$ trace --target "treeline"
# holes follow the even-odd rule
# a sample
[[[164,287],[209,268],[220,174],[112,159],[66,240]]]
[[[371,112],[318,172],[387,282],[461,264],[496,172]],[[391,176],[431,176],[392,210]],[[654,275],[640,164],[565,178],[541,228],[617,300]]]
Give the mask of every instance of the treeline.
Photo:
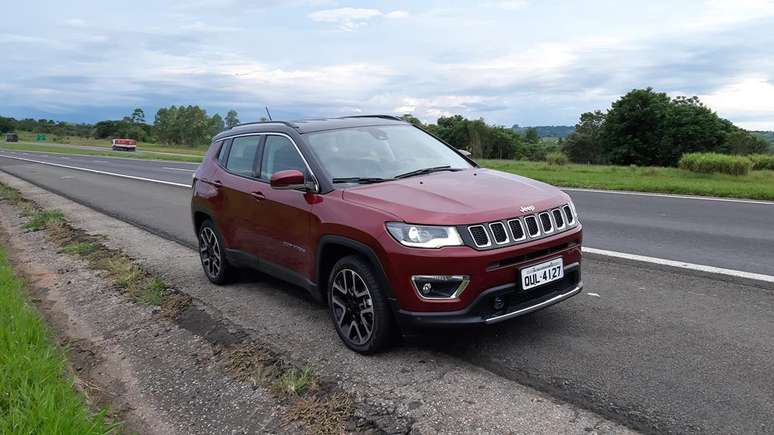
[[[129,138],[145,142],[156,142],[180,146],[194,146],[208,144],[214,135],[239,123],[238,115],[235,110],[230,110],[224,118],[217,113],[209,116],[205,110],[196,105],[174,106],[158,109],[152,124],[146,122],[144,110],[137,108],[130,114],[119,120],[106,120],[91,124],[77,124],[41,119],[27,119],[17,120],[13,118],[0,117],[0,132],[25,131],[50,134],[56,137],[76,136],[80,137],[107,138]]]
[[[553,126],[543,126],[523,127],[515,124],[511,127],[514,131],[521,134],[526,134],[527,129],[535,129],[541,138],[549,138],[551,137],[564,139],[576,130],[573,126],[558,125]]]
[[[555,143],[542,142],[538,133],[534,128],[525,129],[523,135],[516,132],[512,129],[501,126],[487,124],[483,119],[470,120],[460,115],[441,117],[433,124],[425,124],[412,115],[406,114],[402,118],[432,133],[456,148],[469,151],[474,158],[497,159],[544,160],[546,155],[559,149],[559,145]]]
[[[769,153],[769,143],[760,137],[738,127],[728,120],[721,118],[713,111],[700,102],[697,97],[671,97],[648,88],[633,90],[614,102],[607,112],[595,111],[582,114],[574,132],[563,142],[562,149],[571,161],[579,163],[656,166],[676,166],[684,153],[712,153],[745,155]]]

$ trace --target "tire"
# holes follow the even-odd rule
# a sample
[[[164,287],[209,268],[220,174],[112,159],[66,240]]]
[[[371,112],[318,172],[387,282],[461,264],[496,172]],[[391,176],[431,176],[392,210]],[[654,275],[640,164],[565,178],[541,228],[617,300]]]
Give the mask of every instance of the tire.
[[[203,222],[200,227],[197,235],[199,246],[200,258],[204,273],[211,282],[218,285],[222,285],[232,281],[235,274],[235,270],[228,262],[225,256],[223,240],[220,234],[212,221],[208,219]]]
[[[394,322],[384,290],[377,279],[371,264],[360,256],[348,256],[341,259],[334,265],[329,278],[327,295],[330,315],[337,333],[348,348],[362,354],[372,354],[386,349],[390,343],[395,331]]]

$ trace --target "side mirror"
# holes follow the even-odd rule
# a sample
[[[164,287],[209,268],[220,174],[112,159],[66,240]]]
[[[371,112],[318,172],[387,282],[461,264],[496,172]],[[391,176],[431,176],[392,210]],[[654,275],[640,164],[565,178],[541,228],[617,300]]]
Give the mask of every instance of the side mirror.
[[[271,176],[270,183],[271,187],[275,189],[285,190],[300,189],[306,190],[307,188],[305,177],[301,171],[295,170],[285,170],[276,172]]]
[[[457,149],[457,151],[464,155],[464,156],[469,157],[472,155],[471,152],[468,151],[463,149]]]

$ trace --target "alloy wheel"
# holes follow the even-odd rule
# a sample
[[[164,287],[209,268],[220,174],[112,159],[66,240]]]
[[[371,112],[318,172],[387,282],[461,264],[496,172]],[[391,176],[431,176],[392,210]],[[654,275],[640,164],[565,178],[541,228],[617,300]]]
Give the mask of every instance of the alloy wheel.
[[[372,297],[366,283],[358,273],[351,269],[343,269],[338,272],[333,281],[331,298],[334,320],[341,333],[354,344],[359,346],[368,342],[372,335],[375,321]]]
[[[220,273],[222,265],[222,261],[221,252],[217,236],[212,228],[206,226],[201,229],[199,236],[199,248],[202,264],[206,273],[212,278],[216,278]]]

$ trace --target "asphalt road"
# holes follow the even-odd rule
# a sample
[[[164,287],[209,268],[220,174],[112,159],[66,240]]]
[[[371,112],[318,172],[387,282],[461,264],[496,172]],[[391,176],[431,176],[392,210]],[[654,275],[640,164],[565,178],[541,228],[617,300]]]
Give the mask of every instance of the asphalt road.
[[[625,195],[613,193],[568,190],[578,208],[584,228],[584,245],[595,248],[770,275],[774,275],[774,203],[718,201],[657,196]],[[0,150],[0,156],[7,155],[159,180],[186,185],[191,185],[191,177],[197,165],[192,163],[125,159],[85,156],[65,156],[56,154],[13,152]],[[182,227],[177,223],[165,218],[157,224],[165,234],[190,243],[195,242],[188,227]]]
[[[680,271],[592,258],[585,259],[583,271],[586,288],[582,294],[563,303],[523,318],[486,328],[448,333],[433,338],[429,346],[646,431],[684,433],[774,433],[774,292],[771,288],[746,285]],[[183,188],[0,158],[0,169],[102,211],[187,244],[194,243],[188,211],[189,191]],[[690,205],[705,207],[711,220],[716,213],[739,214],[740,207],[771,216],[772,206],[714,202],[706,204],[677,199],[576,194],[590,243],[608,240],[592,233],[597,221],[596,232],[613,229],[628,240],[607,248],[638,247],[630,237],[639,234],[631,229],[649,225],[645,242],[669,243],[669,237],[660,238],[661,227],[686,236],[679,238],[702,249],[705,220],[697,222],[701,214]],[[114,165],[132,165],[157,174],[180,165],[152,162],[120,163]],[[595,204],[621,209],[611,215],[621,217],[626,223],[602,216]],[[190,180],[190,176],[169,170],[163,173],[167,180]],[[739,256],[750,249],[750,240],[728,238],[740,246]],[[772,249],[755,253],[772,259]],[[685,227],[677,224],[683,215],[689,219]],[[763,225],[752,217],[747,225]],[[643,216],[648,210],[655,211],[650,218]],[[729,227],[726,220],[716,231]],[[668,204],[681,204],[670,210]]]

